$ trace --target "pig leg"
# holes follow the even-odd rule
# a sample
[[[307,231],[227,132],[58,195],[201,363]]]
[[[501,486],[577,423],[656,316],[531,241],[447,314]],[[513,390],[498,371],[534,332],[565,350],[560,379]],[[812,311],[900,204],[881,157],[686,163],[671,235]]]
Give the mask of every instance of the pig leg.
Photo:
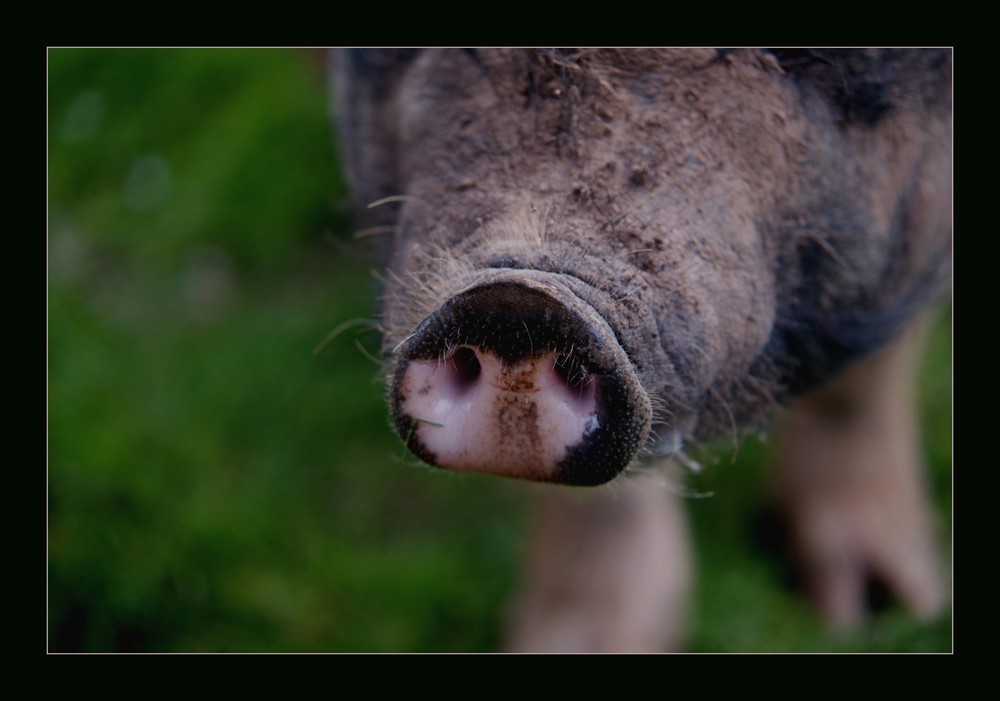
[[[779,464],[779,500],[790,525],[791,545],[803,571],[805,584],[823,616],[836,629],[857,625],[865,616],[868,580],[872,579],[885,585],[915,615],[929,619],[944,605],[946,595],[936,555],[935,531],[923,480],[914,398],[914,381],[924,334],[917,327],[889,347],[847,371],[829,385],[791,404],[787,415]]]
[[[691,568],[684,509],[659,470],[652,470],[620,479],[610,486],[583,492],[552,488],[544,496],[525,578],[509,632],[507,650],[518,652],[661,652],[676,648],[682,639]]]

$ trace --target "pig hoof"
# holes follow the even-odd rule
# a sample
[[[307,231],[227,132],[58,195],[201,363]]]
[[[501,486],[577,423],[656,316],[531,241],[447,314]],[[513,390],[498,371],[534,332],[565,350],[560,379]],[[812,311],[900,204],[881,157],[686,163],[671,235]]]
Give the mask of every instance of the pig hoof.
[[[851,368],[831,384],[794,402],[786,422],[780,466],[781,492],[791,530],[792,545],[802,565],[805,584],[824,617],[837,628],[854,627],[865,618],[869,581],[884,585],[913,615],[926,619],[937,615],[947,598],[937,559],[934,526],[923,483],[911,381],[918,357],[920,334],[915,329],[886,349]]]
[[[648,437],[652,410],[623,350],[589,307],[556,287],[522,279],[495,279],[455,295],[420,325],[417,331],[399,347],[391,392],[393,417],[398,432],[413,453],[429,464],[452,470],[475,471],[539,481],[591,486],[609,481],[628,465]]]
[[[867,615],[869,583],[880,584],[897,597],[911,614],[922,620],[933,619],[945,605],[946,597],[931,541],[918,534],[906,534],[895,528],[861,534],[862,523],[881,520],[876,509],[868,513],[869,519],[854,507],[848,517],[854,519],[854,526],[837,530],[830,530],[830,521],[842,518],[828,512],[815,514],[797,524],[796,535],[801,556],[804,578],[810,594],[823,618],[835,629],[852,629],[862,624]]]

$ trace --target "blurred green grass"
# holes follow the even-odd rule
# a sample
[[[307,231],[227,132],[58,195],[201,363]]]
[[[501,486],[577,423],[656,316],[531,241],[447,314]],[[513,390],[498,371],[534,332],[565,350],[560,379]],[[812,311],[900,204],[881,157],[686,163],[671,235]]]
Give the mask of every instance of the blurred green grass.
[[[431,471],[404,457],[388,426],[377,367],[354,343],[375,350],[377,338],[359,326],[312,352],[341,321],[370,317],[377,292],[368,258],[352,241],[328,118],[327,94],[320,56],[310,51],[213,49],[51,49],[48,57],[49,293],[48,304],[48,647],[50,651],[488,651],[501,639],[504,611],[517,574],[528,507],[521,484]],[[752,440],[734,465],[722,459],[691,485],[716,496],[688,501],[699,559],[693,651],[946,651],[951,645],[950,618],[920,626],[893,608],[878,614],[866,630],[847,638],[829,636],[786,583],[781,565],[756,545],[751,528],[765,500],[767,446]],[[951,430],[950,317],[942,312],[923,374],[922,407],[933,489],[944,527],[950,519]]]

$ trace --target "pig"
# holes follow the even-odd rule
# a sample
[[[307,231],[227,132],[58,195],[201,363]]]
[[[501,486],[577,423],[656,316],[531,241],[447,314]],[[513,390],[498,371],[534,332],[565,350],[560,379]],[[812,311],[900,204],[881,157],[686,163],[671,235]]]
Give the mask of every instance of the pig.
[[[547,483],[521,592],[511,620],[507,649],[529,651],[661,651],[682,647],[692,569],[684,516],[661,474],[686,460],[685,447],[724,435],[740,441],[786,407],[779,493],[808,591],[831,626],[855,626],[864,618],[866,578],[877,575],[917,616],[934,616],[947,600],[922,478],[911,393],[921,314],[948,288],[951,256],[951,51],[947,49],[454,49],[344,49],[333,54],[333,94],[342,160],[356,212],[385,258],[384,288],[380,309],[389,403],[394,428],[413,455],[433,466]]]

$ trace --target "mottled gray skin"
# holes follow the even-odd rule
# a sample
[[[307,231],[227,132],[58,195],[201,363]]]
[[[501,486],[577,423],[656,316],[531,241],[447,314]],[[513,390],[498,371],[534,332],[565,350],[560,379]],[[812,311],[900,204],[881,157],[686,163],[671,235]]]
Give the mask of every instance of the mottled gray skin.
[[[382,235],[388,266],[382,312],[387,356],[449,296],[492,274],[534,271],[590,306],[607,323],[656,409],[647,447],[668,451],[685,441],[757,426],[784,397],[815,387],[899,334],[920,309],[935,299],[950,270],[951,136],[951,52],[947,50],[768,51],[764,50],[444,50],[352,50],[335,55],[335,107],[340,117],[341,149],[354,201],[368,225],[393,227]],[[393,195],[401,198],[371,209],[366,205]]]

